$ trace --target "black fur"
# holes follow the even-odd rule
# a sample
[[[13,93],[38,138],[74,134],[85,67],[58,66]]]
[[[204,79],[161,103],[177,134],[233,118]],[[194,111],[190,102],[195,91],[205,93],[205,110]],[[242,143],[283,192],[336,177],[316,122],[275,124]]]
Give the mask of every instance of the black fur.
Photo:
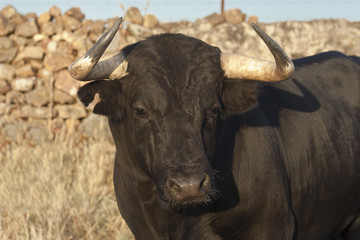
[[[286,240],[359,239],[360,183],[360,96],[360,67],[357,59],[333,52],[295,60],[296,73],[290,80],[280,83],[258,84],[249,81],[225,79],[220,62],[220,50],[201,41],[179,34],[164,34],[151,37],[123,50],[127,57],[129,74],[121,79],[110,81],[96,81],[83,86],[77,95],[85,105],[89,104],[98,92],[101,100],[94,108],[94,112],[108,117],[116,148],[114,182],[117,201],[122,215],[137,239],[279,239]],[[168,179],[187,179],[205,175],[210,176],[211,180],[204,189],[204,194],[194,199],[179,200],[166,190]]]

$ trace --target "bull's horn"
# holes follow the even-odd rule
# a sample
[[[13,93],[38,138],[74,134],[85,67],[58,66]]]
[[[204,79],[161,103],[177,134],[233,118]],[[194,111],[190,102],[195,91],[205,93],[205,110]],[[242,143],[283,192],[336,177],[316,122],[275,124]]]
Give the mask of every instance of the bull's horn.
[[[78,80],[86,81],[90,80],[109,79],[114,79],[124,75],[126,71],[127,66],[127,62],[123,60],[126,59],[121,52],[106,60],[98,62],[104,52],[114,37],[119,27],[122,22],[122,18],[119,18],[113,26],[105,33],[101,37],[94,45],[91,49],[86,52],[83,56],[71,64],[68,69],[70,75],[74,78]]]
[[[271,82],[283,81],[291,77],[295,69],[293,64],[291,60],[281,47],[270,37],[264,32],[256,25],[252,23],[252,26],[257,33],[262,39],[268,47],[272,54],[275,60],[275,62],[253,58],[251,57],[241,55],[226,53],[222,53],[221,58],[221,62],[226,78],[235,79],[243,79],[260,81]]]

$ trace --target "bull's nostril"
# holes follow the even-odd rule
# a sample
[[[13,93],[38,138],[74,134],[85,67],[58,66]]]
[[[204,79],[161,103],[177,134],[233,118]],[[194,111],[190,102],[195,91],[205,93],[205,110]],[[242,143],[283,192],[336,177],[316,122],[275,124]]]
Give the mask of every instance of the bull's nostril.
[[[200,185],[199,190],[202,191],[207,191],[211,185],[211,180],[209,175],[207,174],[206,173]]]

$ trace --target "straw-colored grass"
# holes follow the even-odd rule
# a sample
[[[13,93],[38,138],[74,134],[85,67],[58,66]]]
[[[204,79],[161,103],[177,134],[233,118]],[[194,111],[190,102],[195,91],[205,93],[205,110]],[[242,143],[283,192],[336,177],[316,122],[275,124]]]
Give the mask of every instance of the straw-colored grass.
[[[56,139],[52,142],[39,145],[32,145],[28,143],[6,143],[2,145],[0,157],[0,240],[17,239],[25,240],[32,239],[40,240],[47,239],[133,239],[132,235],[119,213],[114,194],[112,179],[114,154],[115,150],[112,144],[107,141],[98,141],[70,136],[68,134]]]

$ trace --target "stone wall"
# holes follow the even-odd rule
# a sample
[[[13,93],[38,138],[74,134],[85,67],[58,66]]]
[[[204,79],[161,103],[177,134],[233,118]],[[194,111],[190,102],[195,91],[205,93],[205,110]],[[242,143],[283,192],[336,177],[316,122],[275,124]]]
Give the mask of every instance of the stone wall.
[[[105,21],[85,19],[84,15],[79,8],[72,8],[62,14],[59,8],[54,7],[39,16],[33,13],[21,15],[11,6],[7,6],[0,11],[0,148],[9,143],[23,143],[38,144],[56,139],[59,135],[65,136],[71,132],[79,132],[79,139],[90,137],[100,137],[104,131],[106,139],[112,140],[103,118],[92,115],[91,110],[83,107],[76,98],[76,93],[81,83],[71,78],[67,72],[67,68],[75,59],[83,54],[116,19],[109,19]],[[231,9],[220,15],[215,13],[194,22],[183,21],[174,23],[162,23],[153,15],[142,16],[139,10],[131,7],[126,13],[125,22],[106,52],[118,52],[122,47],[151,35],[167,32],[180,32],[201,39],[210,44],[218,46],[223,51],[241,53],[258,57],[271,59],[271,55],[247,22],[258,22],[256,15],[248,18],[239,9]],[[258,23],[265,31],[280,43],[291,57],[295,58],[330,50],[337,50],[353,55],[360,55],[360,23],[343,20],[320,20],[308,22],[282,22],[270,24]]]

